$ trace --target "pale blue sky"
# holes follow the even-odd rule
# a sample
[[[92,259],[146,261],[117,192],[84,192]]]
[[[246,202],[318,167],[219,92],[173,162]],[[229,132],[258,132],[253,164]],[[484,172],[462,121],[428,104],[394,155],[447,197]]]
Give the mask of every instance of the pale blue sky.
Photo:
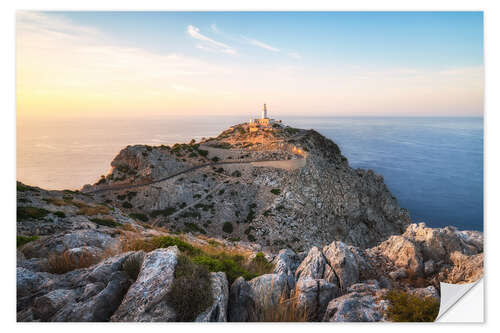
[[[23,97],[20,101],[20,112],[35,113],[44,106],[43,112],[66,112],[68,100],[76,113],[109,112],[134,113],[139,108],[157,114],[172,112],[223,114],[238,112],[249,115],[264,101],[281,113],[296,114],[305,111],[320,115],[396,115],[481,116],[483,112],[483,12],[83,12],[70,12],[19,12],[17,21],[18,57],[18,89]]]

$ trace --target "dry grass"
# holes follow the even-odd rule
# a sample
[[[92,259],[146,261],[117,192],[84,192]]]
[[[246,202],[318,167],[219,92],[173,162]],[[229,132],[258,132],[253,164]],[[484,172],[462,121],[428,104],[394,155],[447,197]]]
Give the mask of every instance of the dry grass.
[[[92,216],[100,214],[108,214],[109,212],[109,208],[105,206],[101,205],[92,206],[85,203],[81,201],[72,201],[72,204],[78,208],[79,208],[78,212],[76,213],[79,215],[83,215]]]
[[[46,202],[53,205],[58,206],[66,206],[71,204],[71,202],[66,201],[62,199],[56,198],[45,198],[47,199],[42,199]]]
[[[298,297],[293,295],[288,296],[284,289],[277,304],[275,304],[270,294],[264,295],[265,303],[263,308],[254,310],[256,312],[250,314],[250,321],[269,322],[308,322],[308,316],[307,309],[300,306],[298,301]],[[272,286],[269,290],[273,290]]]
[[[102,258],[94,255],[91,253],[84,251],[77,257],[75,254],[71,255],[70,251],[66,251],[61,254],[53,254],[48,257],[47,266],[49,272],[56,274],[63,274],[70,271],[81,268],[85,268],[93,265],[99,262]]]

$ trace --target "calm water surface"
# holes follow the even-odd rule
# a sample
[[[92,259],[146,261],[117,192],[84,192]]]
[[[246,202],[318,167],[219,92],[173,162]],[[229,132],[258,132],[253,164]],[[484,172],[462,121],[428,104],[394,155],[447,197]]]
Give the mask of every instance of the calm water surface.
[[[383,176],[386,183],[401,205],[409,210],[413,221],[423,221],[434,227],[453,225],[463,229],[483,230],[483,118],[310,118],[282,117],[284,122],[299,128],[313,128],[337,143],[352,167],[372,169]],[[68,119],[35,121],[19,119],[17,138],[17,179],[29,184],[51,189],[78,189],[84,184],[93,182],[109,171],[111,159],[125,146],[131,144],[169,144],[218,135],[221,131],[234,124],[246,121],[240,117],[185,117],[181,118],[141,119]]]

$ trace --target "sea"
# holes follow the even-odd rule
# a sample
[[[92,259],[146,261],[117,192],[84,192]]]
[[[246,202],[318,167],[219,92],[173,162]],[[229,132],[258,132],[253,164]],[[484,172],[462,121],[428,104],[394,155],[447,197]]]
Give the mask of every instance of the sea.
[[[423,222],[432,227],[441,227],[449,225],[468,230],[483,230],[483,118],[445,117],[355,117],[283,117],[283,122],[294,127],[314,129],[337,143],[353,168],[371,169],[383,176],[388,188],[397,199],[400,206],[408,209],[413,222]],[[241,117],[218,116],[125,118],[45,119],[17,119],[17,179],[27,184],[49,189],[79,189],[85,184],[94,182],[109,171],[111,161],[121,149],[128,145],[141,144],[155,145],[175,143],[216,136],[229,126],[247,121]]]

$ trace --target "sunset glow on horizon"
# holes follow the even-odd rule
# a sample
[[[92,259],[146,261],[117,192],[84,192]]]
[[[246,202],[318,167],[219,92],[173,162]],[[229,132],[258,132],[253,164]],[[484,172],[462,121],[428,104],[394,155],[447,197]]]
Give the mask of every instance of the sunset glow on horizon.
[[[258,110],[264,101],[283,114],[296,114],[346,116],[482,116],[484,91],[483,42],[483,13],[297,13],[124,12],[17,12],[17,113],[19,117],[91,116],[224,115],[247,115]]]

